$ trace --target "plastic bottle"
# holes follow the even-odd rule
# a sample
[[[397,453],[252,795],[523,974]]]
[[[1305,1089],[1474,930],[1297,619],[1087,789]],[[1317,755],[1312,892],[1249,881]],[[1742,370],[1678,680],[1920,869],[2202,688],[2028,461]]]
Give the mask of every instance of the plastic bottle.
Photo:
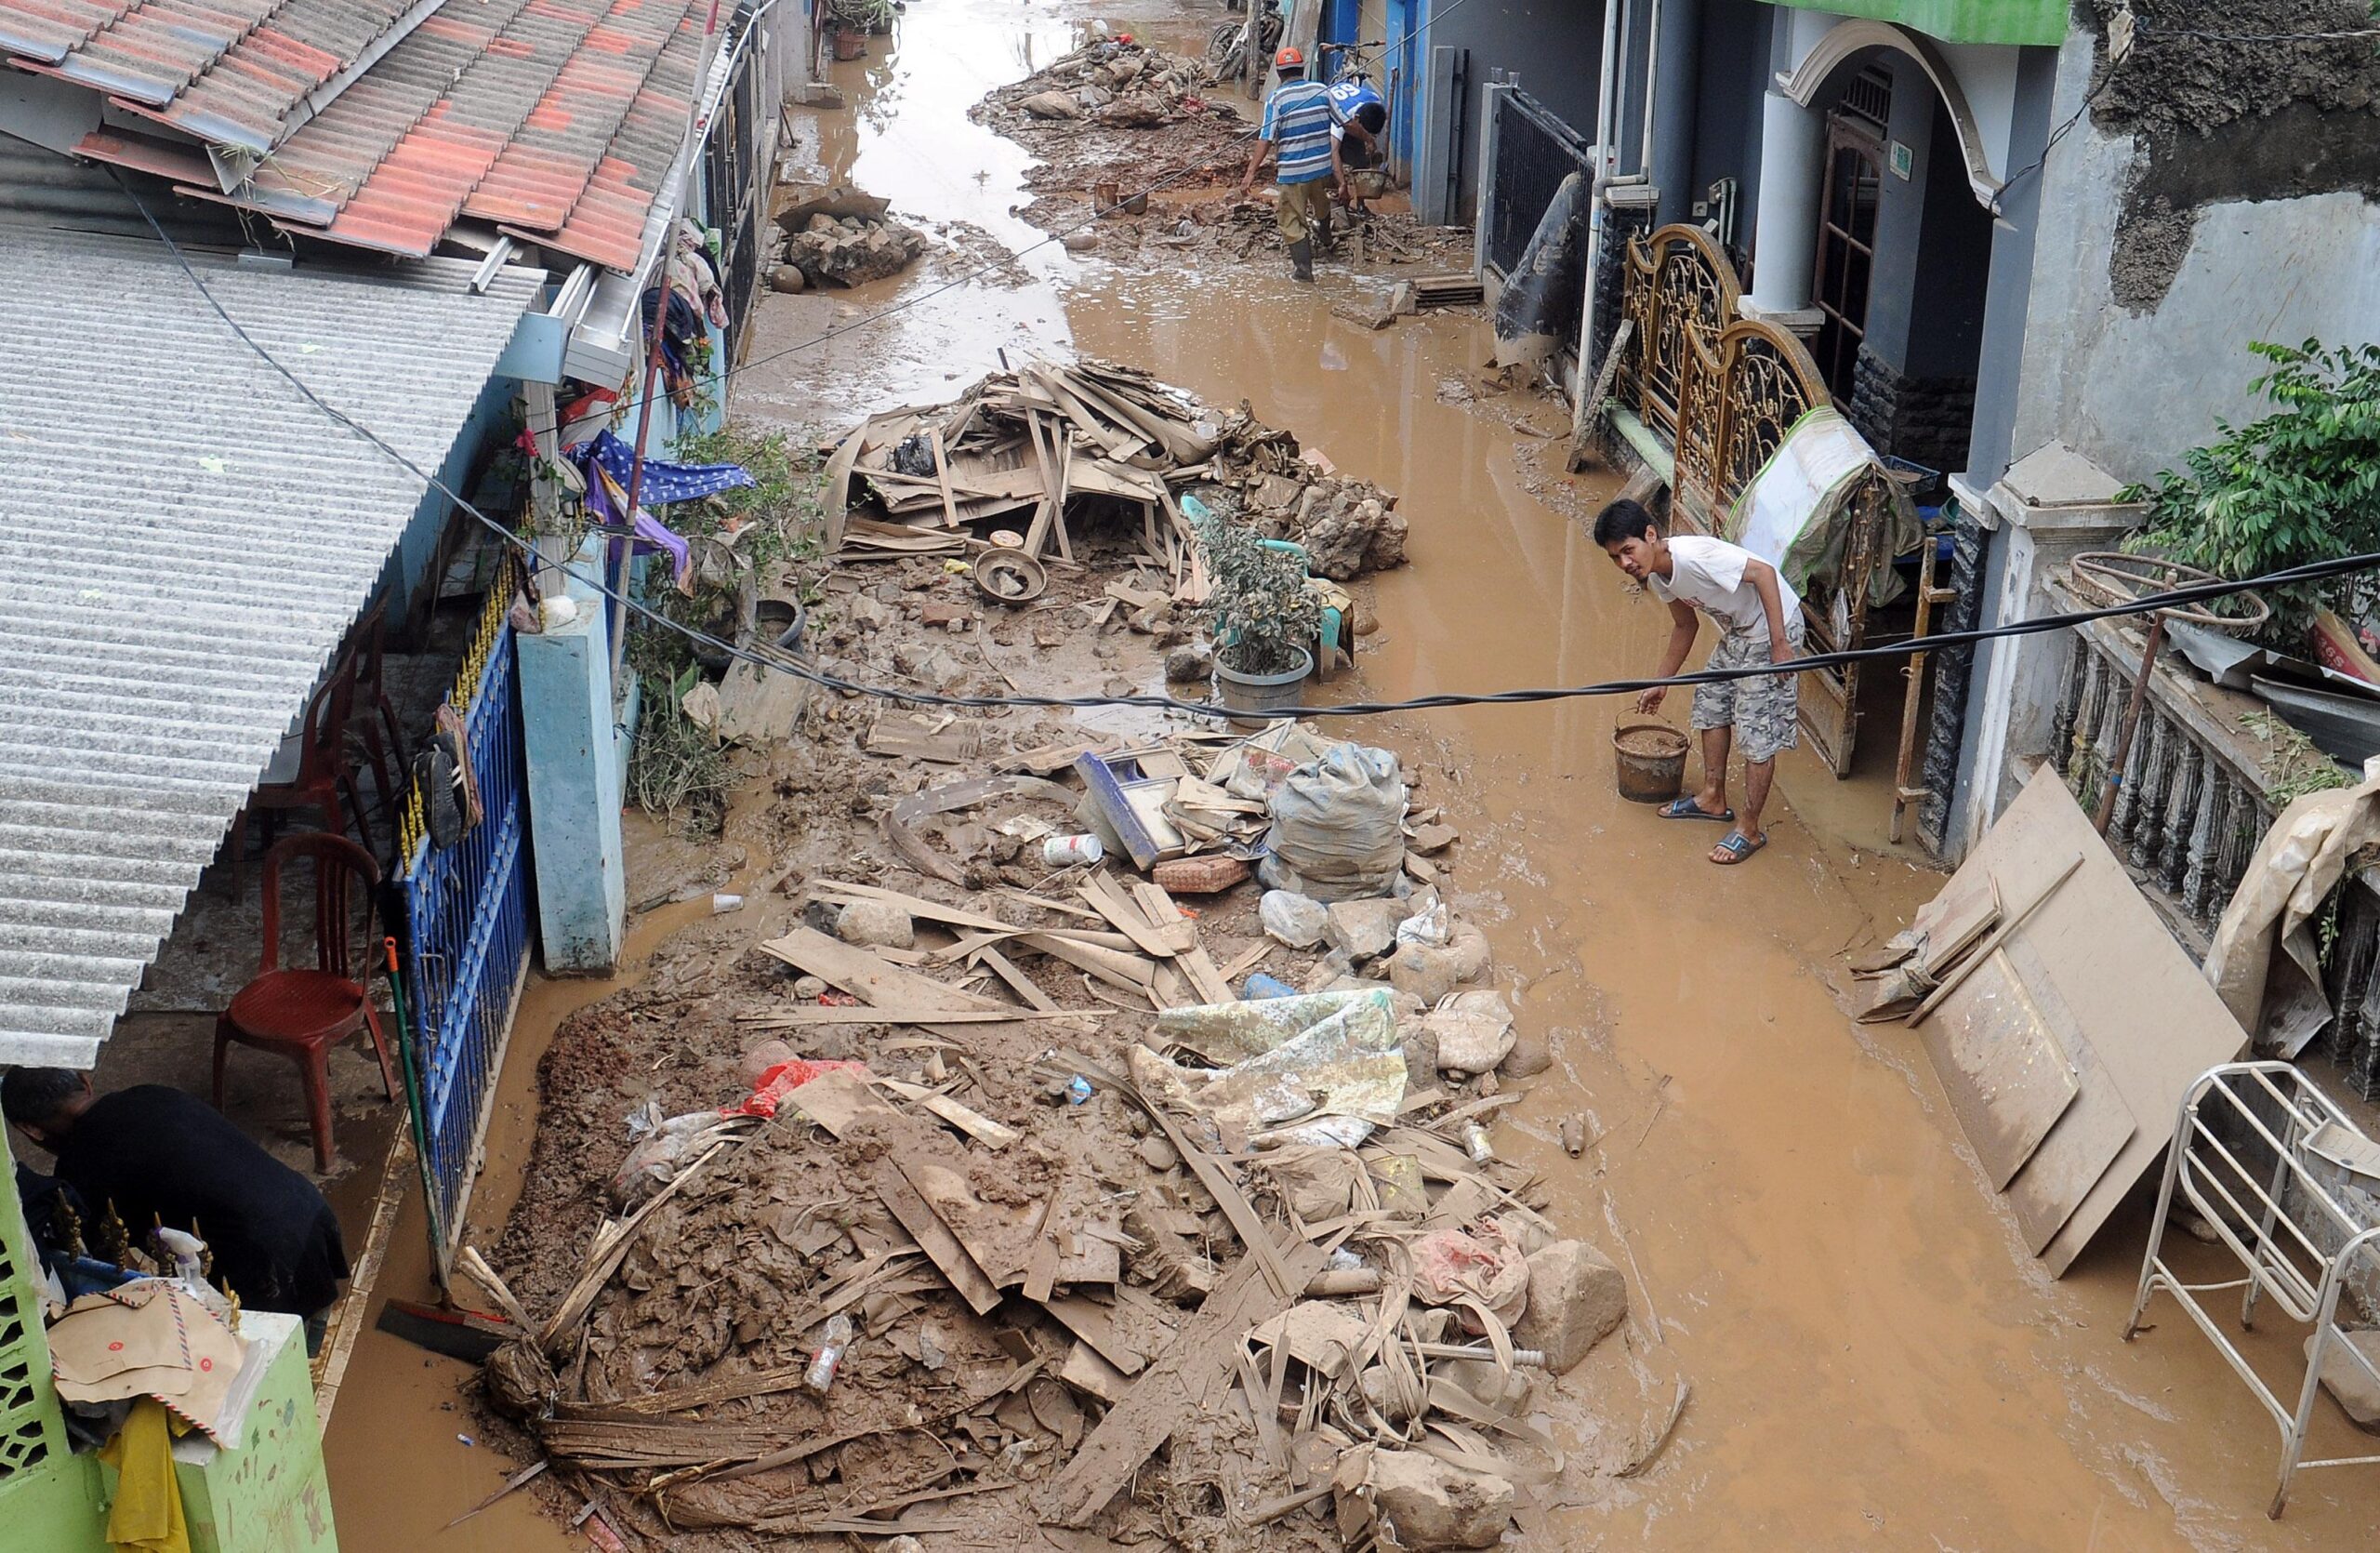
[[[840,1361],[853,1337],[853,1327],[847,1315],[838,1314],[828,1320],[823,1328],[820,1345],[804,1374],[803,1386],[814,1392],[824,1395],[831,1387]]]
[[[1044,840],[1042,852],[1045,865],[1054,869],[1083,865],[1097,865],[1104,856],[1104,843],[1095,833],[1083,833],[1070,836],[1053,836]]]
[[[1469,1156],[1474,1162],[1485,1163],[1494,1160],[1494,1155],[1488,1133],[1484,1126],[1475,1121],[1465,1123],[1463,1132]]]

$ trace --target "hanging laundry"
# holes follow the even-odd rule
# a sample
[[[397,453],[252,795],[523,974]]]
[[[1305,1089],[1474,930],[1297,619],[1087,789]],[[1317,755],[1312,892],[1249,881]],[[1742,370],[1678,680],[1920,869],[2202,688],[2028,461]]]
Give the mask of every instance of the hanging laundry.
[[[747,470],[734,463],[694,464],[673,462],[646,458],[639,500],[642,505],[658,506],[703,498],[732,489],[755,485],[756,480]],[[582,466],[588,458],[602,465],[624,487],[630,480],[635,461],[634,450],[607,429],[569,452]]]

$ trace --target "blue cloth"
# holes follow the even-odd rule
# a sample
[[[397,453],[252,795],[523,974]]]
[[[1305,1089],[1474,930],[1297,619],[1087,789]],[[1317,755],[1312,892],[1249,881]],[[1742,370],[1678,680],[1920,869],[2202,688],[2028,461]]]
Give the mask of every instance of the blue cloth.
[[[1276,147],[1278,158],[1276,183],[1287,186],[1329,178],[1332,118],[1329,90],[1319,82],[1301,80],[1281,85],[1266,100],[1260,136]]]
[[[755,485],[757,480],[739,464],[726,463],[703,465],[676,463],[647,458],[644,463],[642,483],[637,496],[641,505],[658,506],[703,498],[730,489]],[[590,443],[578,445],[567,452],[583,469],[588,460],[598,463],[624,487],[628,486],[635,461],[635,451],[607,429],[600,431]]]

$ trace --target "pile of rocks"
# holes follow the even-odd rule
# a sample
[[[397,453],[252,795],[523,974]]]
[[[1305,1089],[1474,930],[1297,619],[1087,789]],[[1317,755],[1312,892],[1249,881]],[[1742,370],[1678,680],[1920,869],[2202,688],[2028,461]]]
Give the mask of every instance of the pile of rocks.
[[[800,231],[787,232],[782,266],[772,275],[772,285],[780,291],[797,291],[826,282],[851,287],[897,273],[916,260],[925,246],[925,237],[916,230],[893,219],[832,215],[820,212],[812,214]]]

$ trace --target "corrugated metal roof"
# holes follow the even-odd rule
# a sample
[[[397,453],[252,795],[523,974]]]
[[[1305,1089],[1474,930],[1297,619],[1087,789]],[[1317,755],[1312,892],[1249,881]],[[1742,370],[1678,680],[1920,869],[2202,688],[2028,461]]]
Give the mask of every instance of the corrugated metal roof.
[[[239,808],[372,589],[421,498],[421,483],[307,402],[225,327],[158,245],[13,232],[0,247],[0,287],[33,323],[0,379],[0,1059],[88,1067]],[[259,270],[193,257],[211,290],[258,340],[329,403],[353,414],[425,469],[443,461],[544,274],[508,266],[481,296],[469,289],[475,265],[435,260],[377,275]]]

